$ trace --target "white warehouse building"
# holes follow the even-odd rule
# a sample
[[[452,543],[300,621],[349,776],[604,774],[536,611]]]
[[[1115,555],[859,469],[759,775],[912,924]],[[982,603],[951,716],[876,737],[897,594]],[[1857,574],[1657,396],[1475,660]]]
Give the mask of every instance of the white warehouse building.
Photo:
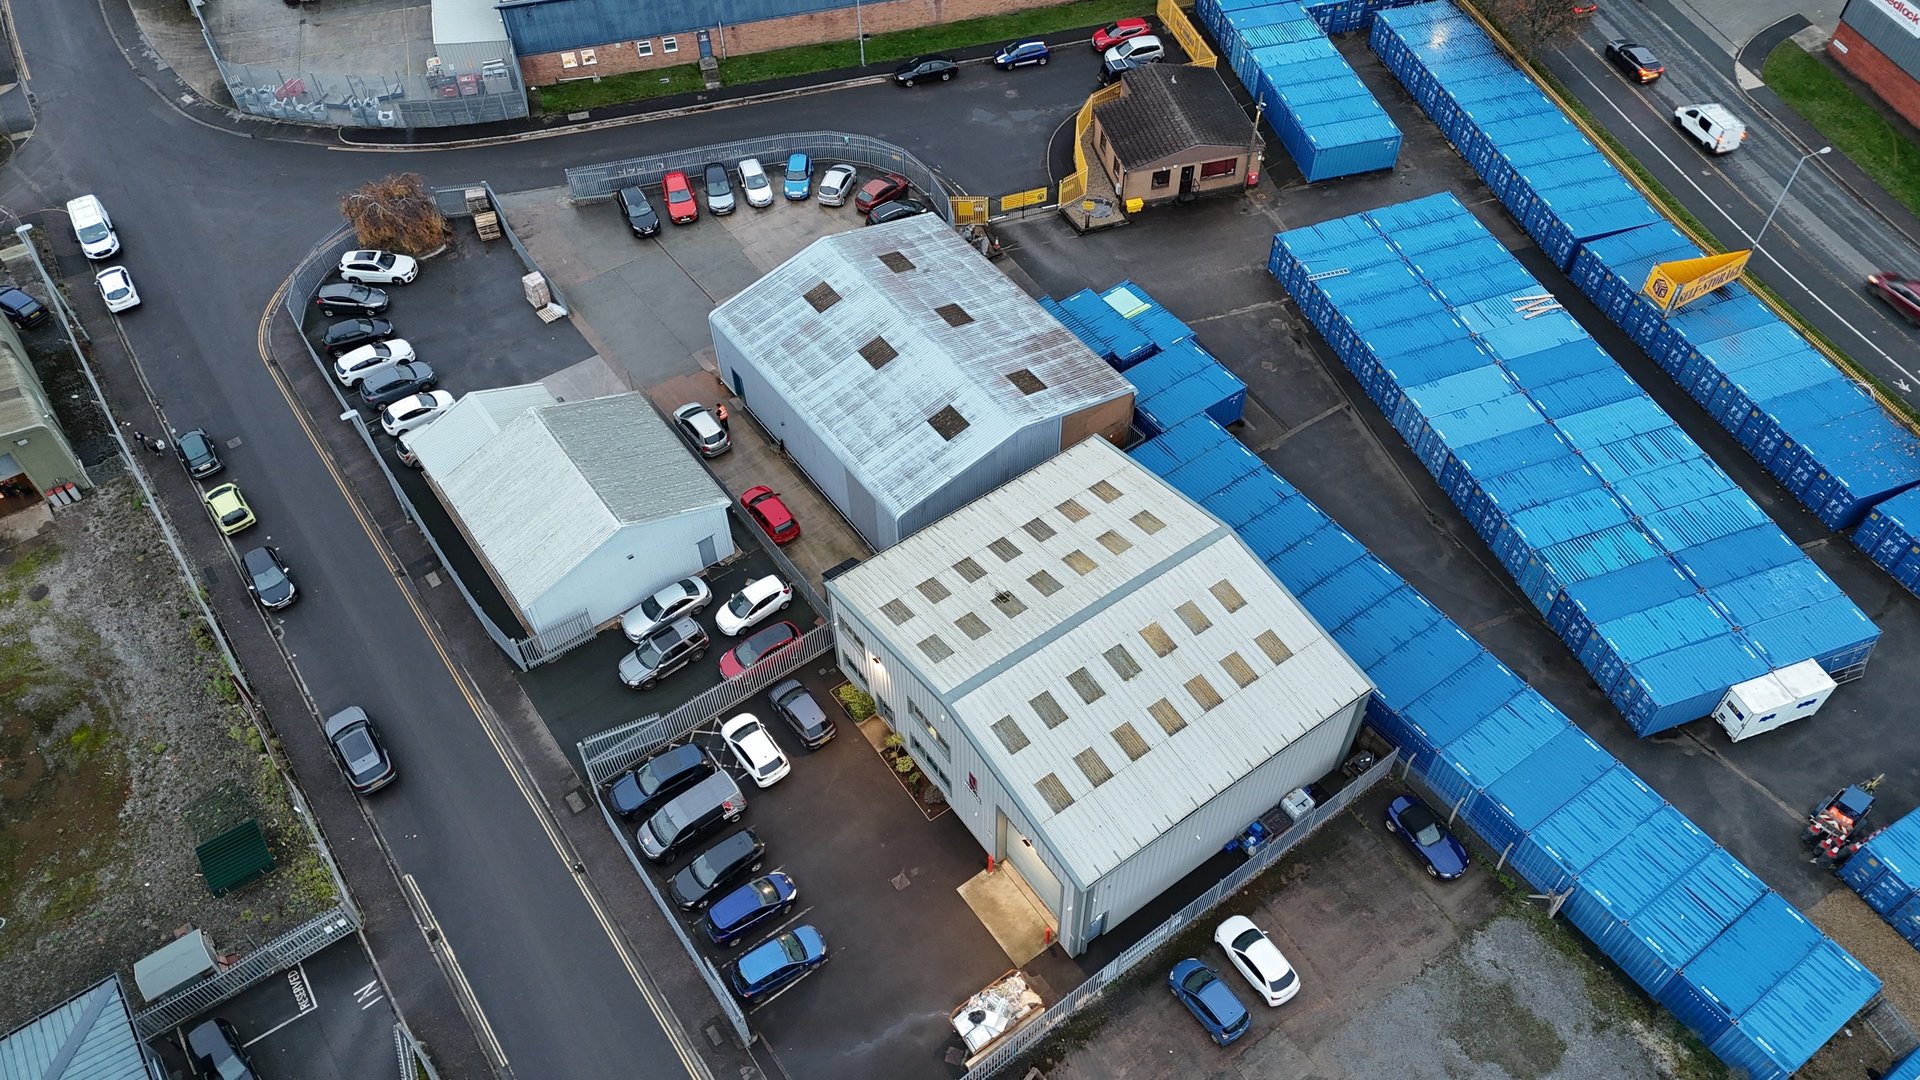
[[[1230,529],[1103,440],[1089,439],[826,583],[842,670],[867,691],[986,852],[1017,872],[1050,910],[1061,946],[1074,955],[1204,862],[1291,790],[1324,776],[1343,762],[1359,729],[1371,682]]]
[[[824,237],[712,311],[709,317],[720,378],[874,549],[885,548],[1093,434],[1124,444],[1132,415],[1133,387],[935,215],[928,214]]]

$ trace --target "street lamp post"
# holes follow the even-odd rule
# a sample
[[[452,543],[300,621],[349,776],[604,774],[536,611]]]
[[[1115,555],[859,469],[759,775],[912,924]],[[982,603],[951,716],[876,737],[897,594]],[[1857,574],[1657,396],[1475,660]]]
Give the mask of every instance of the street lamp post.
[[[1824,146],[1818,150],[1802,155],[1794,167],[1780,193],[1776,198],[1765,219],[1761,228],[1753,238],[1753,250],[1758,251],[1761,245],[1761,240],[1791,187],[1800,170],[1811,157],[1827,155],[1831,150],[1831,146]]]
[[[856,16],[856,35],[859,46],[859,61],[862,68],[866,67],[865,46],[865,35],[863,29],[861,6],[860,0],[855,0]]]

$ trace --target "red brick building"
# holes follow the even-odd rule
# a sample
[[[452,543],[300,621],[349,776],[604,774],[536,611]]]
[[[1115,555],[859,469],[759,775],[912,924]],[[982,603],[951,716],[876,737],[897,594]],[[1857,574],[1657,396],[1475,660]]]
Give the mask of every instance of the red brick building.
[[[1920,126],[1920,0],[1849,0],[1842,14],[1840,23],[1829,43],[1829,55],[1838,64],[1866,84],[1906,120]]]

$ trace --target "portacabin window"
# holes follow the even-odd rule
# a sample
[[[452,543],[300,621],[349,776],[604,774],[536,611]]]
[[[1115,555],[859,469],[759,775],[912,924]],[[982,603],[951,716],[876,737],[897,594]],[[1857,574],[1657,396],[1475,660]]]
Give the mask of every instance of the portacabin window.
[[[1162,169],[1154,172],[1151,178],[1151,186],[1155,189],[1161,189],[1171,186],[1171,169]]]
[[[678,49],[677,37],[667,36],[661,39],[661,51],[666,54],[670,54],[677,53]]]
[[[634,43],[635,53],[637,57],[647,57],[653,55],[654,49],[652,41],[650,40],[639,40]]]
[[[1237,170],[1238,159],[1230,158],[1204,163],[1201,167],[1200,175],[1202,179],[1214,179],[1231,175]]]

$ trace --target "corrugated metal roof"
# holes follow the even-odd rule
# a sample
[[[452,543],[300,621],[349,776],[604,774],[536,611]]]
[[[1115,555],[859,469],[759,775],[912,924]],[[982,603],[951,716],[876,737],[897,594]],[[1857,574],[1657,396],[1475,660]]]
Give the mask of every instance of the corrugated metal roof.
[[[675,516],[692,510],[728,504],[729,498],[641,394],[631,393],[543,406],[525,411],[447,473],[435,476],[439,487],[513,599],[523,611],[622,526]]]
[[[0,432],[12,433],[39,426],[57,427],[57,421],[50,416],[43,390],[25,360],[24,351],[16,347],[19,339],[10,326],[0,332]]]
[[[693,0],[672,4],[643,4],[628,0],[508,0],[498,5],[518,53],[523,56],[628,39],[687,33],[699,28],[727,26],[854,6],[837,0]],[[681,47],[692,51],[693,43],[688,40]]]
[[[803,418],[865,490],[897,518],[984,458],[1013,434],[1033,424],[1131,395],[1131,385],[933,214],[824,237],[710,313],[712,333],[735,344],[764,381]],[[949,408],[967,424],[949,439],[929,421]],[[824,281],[841,298],[821,312],[804,295]],[[1029,394],[1011,378],[1025,370],[1046,386]],[[971,319],[955,327],[937,310],[957,304]],[[896,273],[882,258],[903,255],[912,268]]]
[[[47,1013],[0,1037],[0,1077],[28,1080],[150,1080],[142,1045],[133,1030],[128,1002],[117,977],[109,977]]]
[[[922,675],[999,773],[1033,826],[1047,835],[1079,884],[1091,883],[1258,765],[1370,689],[1366,677],[1235,535],[1104,441],[1091,438],[828,583],[841,602],[861,612]],[[1112,732],[1124,720],[1144,739],[1148,751],[1133,759]],[[1051,773],[1073,801],[1056,809],[1035,785]],[[955,626],[971,614],[989,628],[977,638]],[[1019,736],[1008,742],[994,727],[1010,716]],[[1049,592],[1031,583],[1042,570],[1060,587]]]
[[[506,28],[496,7],[496,0],[430,0],[432,38],[436,47],[468,43],[504,42],[508,40]]]
[[[528,384],[469,392],[453,405],[443,417],[405,436],[407,443],[416,453],[423,468],[436,477],[450,472],[510,423],[531,408],[559,403],[543,383]]]

